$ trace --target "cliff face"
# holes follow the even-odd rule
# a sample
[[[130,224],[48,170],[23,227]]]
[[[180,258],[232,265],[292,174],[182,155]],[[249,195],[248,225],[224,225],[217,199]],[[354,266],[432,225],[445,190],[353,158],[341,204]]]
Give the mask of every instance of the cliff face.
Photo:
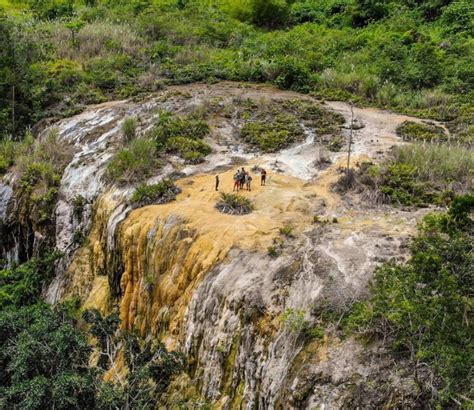
[[[412,234],[419,215],[380,207],[366,208],[363,204],[344,201],[330,189],[346,159],[345,151],[329,154],[330,163],[323,169],[315,163],[322,155],[321,137],[316,130],[305,126],[306,141],[272,155],[248,151],[239,139],[240,118],[232,113],[223,115],[220,110],[248,99],[256,101],[278,101],[311,98],[264,87],[246,87],[224,84],[174,87],[141,102],[122,101],[93,107],[81,114],[54,124],[61,141],[74,147],[74,156],[62,177],[54,221],[54,238],[45,238],[32,227],[17,221],[14,174],[7,175],[0,185],[1,257],[11,263],[33,253],[42,241],[50,240],[63,255],[57,265],[56,276],[44,293],[48,301],[54,303],[74,295],[79,296],[84,307],[95,307],[106,312],[118,306],[123,326],[163,340],[169,348],[182,350],[189,359],[188,381],[206,400],[224,408],[309,408],[322,405],[341,406],[351,403],[381,404],[364,392],[366,383],[388,378],[401,397],[413,387],[382,359],[376,359],[351,338],[343,342],[327,336],[316,338],[305,337],[304,331],[315,325],[315,311],[332,306],[346,306],[362,295],[377,263],[392,257],[403,257],[402,243]],[[149,182],[173,175],[182,191],[174,202],[134,209],[127,203],[134,187],[107,186],[103,177],[107,163],[119,146],[123,119],[135,115],[139,120],[139,133],[143,133],[152,126],[163,109],[178,113],[187,113],[203,105],[217,107],[208,117],[212,132],[208,142],[214,150],[201,165],[187,165],[172,157]],[[356,120],[364,127],[354,132],[352,162],[369,159],[376,160],[393,145],[400,143],[394,128],[408,117],[370,109],[355,109]],[[242,193],[253,201],[254,211],[248,215],[236,216],[221,214],[214,208],[219,195],[214,190],[214,175],[220,174],[221,191],[232,191],[234,169],[244,166],[248,170],[261,165],[268,170],[267,186],[261,187],[255,173],[253,191]],[[350,122],[350,107],[342,103],[326,103],[323,108],[341,113]],[[80,213],[74,211],[74,201],[80,195],[85,201]],[[268,256],[267,249],[272,246],[278,249],[279,257]],[[79,246],[74,239],[78,231],[87,238]],[[28,239],[24,241],[12,227],[21,230]],[[174,395],[181,395],[178,381],[174,387]],[[312,223],[315,215],[328,223]],[[279,232],[283,226],[292,226],[291,232]],[[347,126],[341,131],[347,137]]]

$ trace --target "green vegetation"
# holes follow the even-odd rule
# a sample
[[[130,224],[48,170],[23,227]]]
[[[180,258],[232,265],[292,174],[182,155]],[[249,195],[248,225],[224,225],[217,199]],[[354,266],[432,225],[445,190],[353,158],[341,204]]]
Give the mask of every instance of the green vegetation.
[[[295,142],[302,140],[304,137],[304,131],[297,121],[295,117],[289,114],[276,114],[268,118],[264,118],[249,122],[244,125],[241,130],[241,136],[243,140],[249,144],[254,146],[264,152],[273,152],[282,149]]]
[[[108,180],[119,184],[123,184],[141,181],[153,175],[161,165],[157,157],[156,147],[155,142],[147,138],[138,138],[130,142],[127,146],[116,154],[108,164],[106,176]]]
[[[73,209],[73,213],[74,217],[78,220],[81,220],[87,201],[82,195],[76,195],[72,200]]]
[[[9,269],[0,270],[0,310],[7,306],[25,306],[33,304],[40,298],[44,283],[52,278],[54,271],[54,262],[59,256],[56,252],[41,258],[33,258],[20,266]]]
[[[270,257],[274,258],[278,257],[281,253],[281,248],[275,245],[272,245],[267,248],[267,252]]]
[[[436,125],[430,124],[417,123],[412,121],[404,121],[396,130],[398,135],[402,138],[407,141],[421,141],[430,142],[434,143],[447,141],[449,137],[446,133],[442,127]]]
[[[156,126],[143,138],[135,138],[137,121],[133,118],[126,119],[123,124],[122,131],[127,142],[126,146],[116,154],[108,164],[106,176],[108,181],[120,184],[128,184],[142,181],[154,175],[163,162],[165,154],[174,154],[179,156],[189,163],[195,164],[203,161],[205,156],[211,153],[211,149],[202,139],[209,134],[209,127],[205,121],[190,116],[176,117],[163,111]]]
[[[325,334],[324,329],[318,326],[312,326],[311,321],[307,319],[308,313],[301,309],[286,308],[282,316],[282,322],[285,327],[291,332],[298,336],[302,336],[309,339],[318,339],[322,340]]]
[[[49,282],[54,272],[54,262],[58,255],[52,254],[39,258],[31,259],[23,265],[0,271],[0,408],[40,409],[49,408],[67,409],[76,408],[86,409],[109,408],[152,408],[158,401],[161,394],[168,386],[173,376],[184,368],[184,360],[180,354],[168,352],[162,344],[142,341],[136,336],[119,329],[119,319],[116,313],[103,318],[97,311],[85,311],[81,319],[78,309],[78,300],[74,300],[52,307],[41,301],[41,292],[45,284]],[[104,382],[104,374],[116,366],[119,352],[123,352],[127,374],[113,377],[113,382]],[[97,366],[91,367],[89,363],[93,351],[98,360]]]
[[[250,200],[238,194],[229,193],[221,192],[220,195],[220,199],[216,205],[216,207],[220,212],[229,214],[234,215],[240,215],[247,214],[251,212],[253,208],[252,204]]]
[[[341,192],[351,189],[355,189],[365,193],[372,200],[406,206],[426,206],[432,204],[444,205],[449,203],[456,194],[466,193],[473,189],[472,172],[474,168],[474,153],[461,147],[435,144],[413,144],[395,147],[391,155],[384,164],[378,166],[367,163],[362,164],[358,172],[351,172],[342,176],[335,188]]]
[[[0,129],[3,136],[21,137],[27,127],[45,116],[64,116],[77,112],[85,105],[110,99],[125,98],[159,89],[164,84],[224,80],[269,82],[279,87],[312,93],[325,98],[348,99],[453,122],[447,125],[458,135],[473,136],[472,112],[473,60],[472,34],[474,25],[472,2],[466,0],[424,1],[392,0],[385,2],[358,0],[270,0],[235,0],[185,1],[163,0],[135,2],[113,2],[109,0],[79,1],[4,1],[0,3]]]
[[[0,171],[4,172],[14,166],[15,173],[19,176],[19,199],[18,208],[22,215],[37,223],[49,222],[53,216],[57,197],[57,191],[63,171],[72,158],[72,149],[60,143],[56,129],[52,131],[41,140],[34,140],[29,133],[22,142],[15,142],[8,140],[0,142]]]
[[[346,331],[387,340],[393,350],[394,355],[408,358],[412,365],[412,370],[426,400],[433,405],[450,406],[456,403],[460,407],[469,407],[470,384],[474,355],[472,341],[472,327],[469,321],[473,304],[472,294],[474,274],[473,267],[474,222],[471,217],[474,207],[474,196],[468,195],[455,198],[448,212],[426,216],[420,227],[420,232],[411,245],[411,259],[405,264],[390,263],[383,265],[376,271],[372,284],[372,296],[366,301],[356,303],[346,321]]]
[[[122,131],[124,138],[125,142],[127,142],[127,143],[131,141],[136,137],[137,119],[133,117],[130,117],[125,119],[122,125]]]
[[[203,120],[192,115],[186,116],[175,116],[166,112],[162,112],[158,123],[150,133],[150,137],[156,141],[157,149],[161,152],[177,155],[184,159],[186,162],[195,164],[203,161],[205,156],[211,153],[211,149],[202,139],[209,135],[210,129],[207,123]]]
[[[170,180],[164,180],[155,184],[149,185],[144,184],[139,186],[134,192],[130,200],[132,204],[140,206],[144,206],[154,204],[161,204],[169,202],[175,200],[176,196],[180,191],[180,189],[174,185],[174,183]]]
[[[294,234],[293,232],[294,228],[291,224],[287,224],[282,227],[280,227],[279,231],[281,235],[283,235],[288,238],[294,238]]]
[[[302,124],[315,130],[325,143],[329,144],[338,137],[339,126],[344,123],[343,117],[339,115],[323,109],[320,105],[312,102],[300,100],[286,100],[279,102],[272,102],[262,101],[258,103],[251,100],[247,100],[240,103],[241,107],[240,117],[244,119],[244,124],[241,130],[241,138],[250,145],[264,152],[274,152],[304,139],[305,135]]]

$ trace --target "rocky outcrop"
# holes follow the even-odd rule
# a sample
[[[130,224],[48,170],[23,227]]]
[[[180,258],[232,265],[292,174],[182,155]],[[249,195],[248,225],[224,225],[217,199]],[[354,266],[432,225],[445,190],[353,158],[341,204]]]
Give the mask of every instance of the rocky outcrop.
[[[305,123],[306,141],[277,153],[264,155],[246,149],[237,136],[242,119],[232,108],[242,100],[266,101],[311,98],[266,87],[243,87],[230,83],[174,87],[141,102],[115,102],[92,107],[80,115],[56,123],[60,140],[75,147],[74,157],[63,173],[54,220],[54,247],[63,254],[57,265],[56,276],[45,292],[48,301],[53,303],[74,295],[80,296],[84,307],[96,307],[106,312],[118,307],[123,326],[163,340],[169,348],[184,351],[189,361],[188,376],[204,399],[223,408],[300,408],[381,405],[384,398],[369,398],[361,392],[375,380],[392,379],[401,396],[412,394],[412,384],[401,382],[389,365],[370,363],[370,357],[355,340],[341,341],[328,335],[316,337],[309,332],[316,324],[315,311],[330,306],[346,307],[364,293],[377,262],[394,257],[403,258],[403,242],[412,234],[419,215],[380,207],[370,209],[343,201],[329,188],[338,177],[338,168],[347,161],[344,151],[333,153],[323,152],[320,135]],[[149,182],[174,175],[181,192],[174,202],[134,209],[127,203],[134,187],[106,185],[103,176],[108,162],[121,144],[121,123],[128,116],[138,117],[139,134],[145,133],[164,109],[179,113],[188,113],[202,106],[206,107],[212,132],[208,140],[214,151],[202,164],[190,165],[172,156]],[[364,127],[354,131],[353,163],[365,159],[376,159],[393,144],[402,143],[395,134],[396,127],[408,117],[370,109],[356,108],[355,115]],[[14,200],[14,182],[4,179],[0,187],[1,257],[9,262],[24,258],[20,253],[34,247],[35,233],[12,219],[11,205]],[[259,187],[258,174],[254,173],[254,190],[243,193],[253,202],[253,213],[237,216],[222,214],[215,207],[219,195],[214,190],[214,176],[219,173],[222,190],[231,191],[233,183],[232,176],[237,165],[250,170],[264,167],[268,170],[267,186]],[[341,103],[327,103],[322,107],[341,113],[349,121],[350,107]],[[12,225],[28,230],[27,234],[17,234]],[[318,166],[321,155],[326,157],[327,167]],[[347,136],[348,129],[341,129],[342,136]],[[85,238],[76,242],[78,232]],[[269,247],[278,251],[269,255]]]

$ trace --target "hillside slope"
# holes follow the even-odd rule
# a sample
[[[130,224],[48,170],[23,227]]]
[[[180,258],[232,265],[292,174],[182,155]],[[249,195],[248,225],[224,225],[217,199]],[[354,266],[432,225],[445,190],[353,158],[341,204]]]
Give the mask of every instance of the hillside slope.
[[[146,100],[112,102],[90,107],[82,113],[42,129],[39,139],[46,138],[54,128],[62,144],[73,147],[73,156],[62,175],[51,227],[36,227],[19,217],[14,170],[4,177],[0,189],[2,230],[25,233],[26,242],[14,235],[2,236],[2,258],[20,263],[22,255],[32,255],[47,242],[62,252],[53,281],[44,293],[51,304],[78,295],[83,308],[96,308],[106,313],[119,309],[122,327],[164,341],[168,349],[183,351],[189,360],[188,372],[175,381],[168,398],[170,405],[198,394],[221,408],[311,408],[315,406],[374,405],[412,405],[417,397],[417,387],[411,378],[404,379],[403,368],[391,368],[383,347],[366,349],[352,338],[341,340],[333,334],[312,334],[308,331],[319,326],[317,310],[336,307],[343,312],[357,299],[365,295],[376,264],[389,258],[405,259],[405,241],[414,234],[417,221],[427,212],[398,209],[383,205],[369,205],[358,197],[343,198],[332,189],[346,163],[351,106],[338,102],[324,102],[317,112],[341,114],[343,119],[332,135],[319,132],[320,122],[302,122],[304,137],[289,147],[265,154],[243,142],[240,133],[248,118],[275,105],[280,111],[303,102],[318,104],[310,97],[269,87],[234,83],[220,83],[212,85],[175,86],[150,96]],[[108,162],[123,145],[123,121],[135,116],[139,140],[158,122],[164,110],[181,115],[199,112],[211,128],[205,140],[213,149],[202,164],[190,164],[171,153],[151,174],[148,184],[171,176],[181,191],[172,203],[139,207],[129,202],[135,185],[110,183],[106,178]],[[405,121],[422,121],[375,109],[354,108],[355,122],[360,126],[354,131],[351,164],[381,160],[391,146],[405,143],[396,135],[396,128]],[[214,208],[220,197],[214,189],[215,174],[220,176],[220,191],[232,192],[234,171],[244,166],[254,178],[252,192],[240,192],[254,204],[250,215],[225,215]],[[369,386],[379,379],[390,384],[391,396]],[[343,142],[339,152],[330,152],[325,146],[342,135]],[[267,169],[267,186],[260,186],[258,167]],[[84,198],[80,214],[75,209],[78,196]],[[357,392],[369,390],[373,393],[362,396]],[[46,236],[47,232],[54,232],[54,239]],[[83,238],[77,242],[78,231]]]

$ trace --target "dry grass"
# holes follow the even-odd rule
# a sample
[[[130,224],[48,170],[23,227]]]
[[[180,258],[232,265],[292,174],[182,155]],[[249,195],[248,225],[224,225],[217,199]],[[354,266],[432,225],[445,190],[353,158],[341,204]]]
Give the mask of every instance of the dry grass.
[[[417,178],[424,182],[429,182],[435,186],[449,184],[454,191],[459,192],[466,192],[473,189],[474,157],[474,152],[464,148],[456,146],[440,144],[430,144],[413,144],[396,147],[392,153],[394,161],[416,167],[417,171]]]
[[[77,48],[72,46],[71,39],[71,33],[64,25],[59,23],[52,25],[51,36],[51,41],[56,50],[58,58],[76,61],[83,63],[95,57],[105,57],[112,54],[122,53],[134,58],[139,58],[142,54],[142,50],[145,45],[145,40],[138,35],[134,30],[127,26],[115,24],[107,22],[94,22],[85,25],[76,35]]]

